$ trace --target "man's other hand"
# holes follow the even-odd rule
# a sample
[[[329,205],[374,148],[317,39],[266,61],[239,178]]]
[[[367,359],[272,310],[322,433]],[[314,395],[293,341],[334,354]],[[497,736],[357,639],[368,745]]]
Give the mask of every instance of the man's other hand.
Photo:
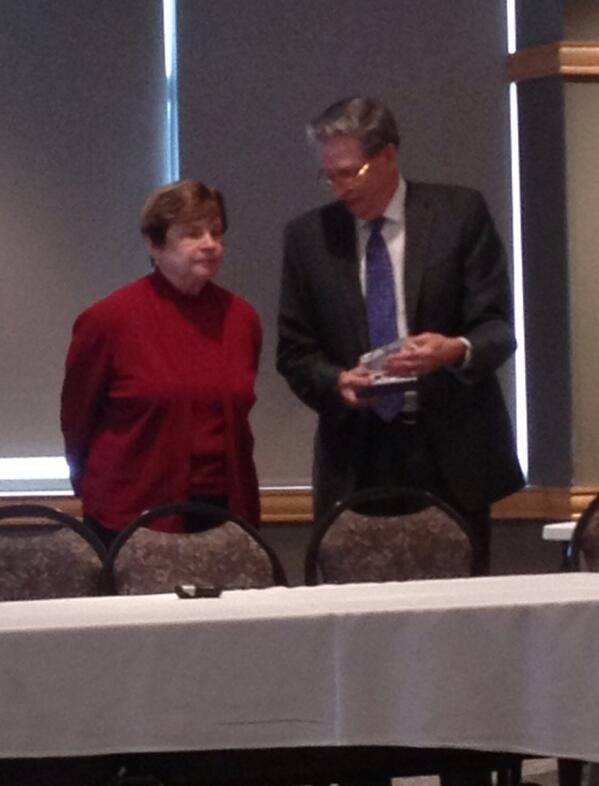
[[[370,384],[374,376],[372,372],[364,366],[359,365],[349,370],[341,371],[337,379],[337,387],[340,395],[346,406],[356,409],[368,407],[370,399],[366,397],[358,397],[357,392],[362,388]]]

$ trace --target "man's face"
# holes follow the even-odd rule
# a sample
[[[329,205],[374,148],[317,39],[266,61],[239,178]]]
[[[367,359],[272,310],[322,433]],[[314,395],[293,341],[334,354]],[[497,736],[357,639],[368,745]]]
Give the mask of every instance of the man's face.
[[[389,144],[373,156],[369,158],[365,155],[359,142],[356,138],[346,135],[337,135],[321,143],[319,152],[322,170],[333,191],[356,217],[366,220],[371,220],[382,215],[398,185],[399,179],[396,148]],[[362,170],[367,163],[367,169]]]
[[[185,294],[198,294],[206,282],[212,278],[217,272],[224,253],[222,226],[220,220],[200,220],[188,223],[174,224],[169,227],[164,245],[158,246],[149,242],[149,251],[157,267],[174,287]]]

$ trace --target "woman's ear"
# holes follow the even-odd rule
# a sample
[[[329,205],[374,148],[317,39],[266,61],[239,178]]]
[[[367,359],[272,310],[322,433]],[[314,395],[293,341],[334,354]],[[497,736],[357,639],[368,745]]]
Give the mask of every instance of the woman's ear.
[[[155,256],[156,245],[152,242],[150,238],[146,237],[144,239],[144,244],[149,255],[151,267],[154,268],[156,267]]]

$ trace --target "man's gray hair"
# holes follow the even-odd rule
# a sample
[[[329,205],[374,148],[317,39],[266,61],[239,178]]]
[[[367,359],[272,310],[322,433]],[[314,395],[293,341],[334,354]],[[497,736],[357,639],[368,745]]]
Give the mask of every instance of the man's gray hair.
[[[396,121],[391,111],[383,103],[371,98],[358,96],[344,99],[333,104],[307,126],[307,132],[310,140],[322,143],[335,136],[346,135],[356,138],[360,143],[363,151],[370,158],[390,143],[399,148],[399,135]]]

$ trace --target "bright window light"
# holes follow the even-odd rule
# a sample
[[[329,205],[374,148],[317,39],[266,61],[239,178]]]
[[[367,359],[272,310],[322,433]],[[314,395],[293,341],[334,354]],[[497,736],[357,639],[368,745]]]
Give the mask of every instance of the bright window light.
[[[69,478],[69,471],[67,463],[63,457],[34,457],[0,458],[0,496],[38,496],[67,495],[72,494]]]
[[[177,56],[177,0],[163,0],[164,65],[166,82],[165,133],[165,177],[167,182],[178,180],[180,175],[179,150],[178,103]]]
[[[508,53],[512,54],[516,51],[517,45],[517,35],[516,12],[516,0],[507,0],[506,10],[507,20],[507,41]]]
[[[525,476],[528,476],[528,427],[526,373],[526,359],[524,311],[522,236],[521,194],[518,110],[518,89],[516,83],[510,83],[509,90],[510,132],[511,148],[512,223],[514,311],[515,330],[518,347],[515,357],[516,399],[516,437],[518,457]],[[509,54],[515,53],[517,47],[516,26],[516,0],[507,0],[506,10],[507,14],[507,48]]]
[[[37,457],[33,458],[8,458],[0,459],[0,478],[3,480],[20,480],[25,479],[36,480],[59,479],[68,479],[69,475],[69,470],[65,459],[61,457]]]

